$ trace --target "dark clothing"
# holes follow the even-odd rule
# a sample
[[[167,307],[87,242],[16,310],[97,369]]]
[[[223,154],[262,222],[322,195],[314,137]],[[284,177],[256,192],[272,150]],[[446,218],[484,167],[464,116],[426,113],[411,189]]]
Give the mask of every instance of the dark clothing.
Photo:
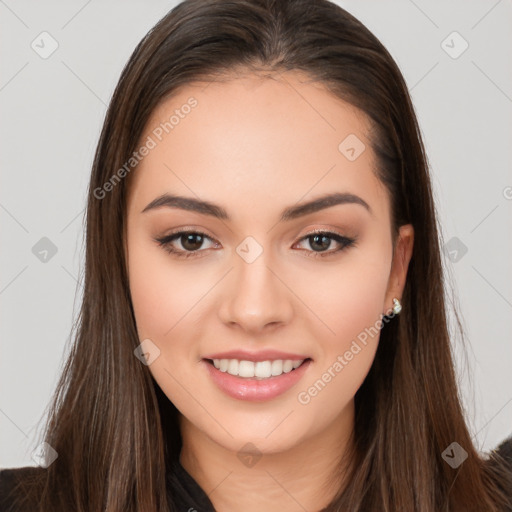
[[[170,494],[172,490],[173,501],[176,505],[179,512],[189,512],[192,510],[199,512],[216,512],[208,496],[193,478],[177,460],[172,463],[166,479],[169,492]],[[27,467],[4,469],[0,470],[0,512],[33,512],[33,510],[28,510],[17,508],[13,502],[19,492],[12,492],[17,482],[23,480],[46,469],[39,467],[25,466]]]
[[[205,492],[188,472],[184,468],[177,459],[172,465],[171,470],[167,476],[168,489],[172,489],[175,503],[179,512],[188,512],[195,509],[198,512],[215,512],[213,505]]]
[[[192,510],[199,512],[215,512],[213,505],[205,492],[177,460],[171,464],[170,470],[167,476],[167,487],[172,494],[175,503],[179,512],[188,512]],[[11,492],[16,482],[28,476],[34,472],[45,470],[41,468],[28,466],[26,467],[6,469],[0,470],[0,512],[25,512],[13,506],[13,499],[15,496]],[[511,487],[507,490],[512,497],[512,437],[510,437],[499,446],[496,452],[507,460],[509,469],[510,467]]]

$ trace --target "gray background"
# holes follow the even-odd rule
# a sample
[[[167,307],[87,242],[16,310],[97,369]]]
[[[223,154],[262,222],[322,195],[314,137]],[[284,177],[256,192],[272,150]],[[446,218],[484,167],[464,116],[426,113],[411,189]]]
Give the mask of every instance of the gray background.
[[[0,279],[0,467],[35,465],[30,455],[40,440],[38,433],[68,347],[70,329],[81,298],[82,241],[85,195],[94,151],[107,105],[124,64],[140,39],[176,2],[103,0],[47,2],[0,0],[0,31],[2,54],[0,63],[1,161],[0,220],[1,224]],[[471,430],[479,448],[487,451],[512,433],[512,345],[509,338],[512,325],[511,253],[512,211],[512,119],[511,0],[489,1],[352,1],[338,1],[377,35],[397,61],[408,83],[426,144],[447,251],[445,261],[466,327],[466,353],[458,339],[454,340],[462,392]],[[31,43],[42,45],[39,35],[45,30],[59,43],[56,51],[45,60],[31,48]],[[45,236],[58,250],[43,263],[33,248]],[[456,30],[470,46],[454,59],[463,47],[463,40],[450,34]]]

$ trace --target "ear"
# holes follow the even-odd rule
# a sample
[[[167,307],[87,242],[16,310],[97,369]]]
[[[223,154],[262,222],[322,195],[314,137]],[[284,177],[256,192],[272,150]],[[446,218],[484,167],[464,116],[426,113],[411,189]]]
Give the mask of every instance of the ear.
[[[412,256],[414,239],[414,230],[411,224],[400,226],[393,254],[393,257],[383,309],[384,312],[389,311],[393,306],[393,298],[401,299],[406,280],[409,263]]]

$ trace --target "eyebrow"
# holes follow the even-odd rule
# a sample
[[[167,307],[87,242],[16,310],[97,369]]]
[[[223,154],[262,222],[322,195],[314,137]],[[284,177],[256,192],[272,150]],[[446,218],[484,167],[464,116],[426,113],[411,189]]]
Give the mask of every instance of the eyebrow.
[[[336,205],[345,204],[356,204],[365,208],[368,212],[373,213],[368,203],[358,196],[350,193],[331,193],[308,202],[288,207],[281,214],[280,221],[289,221]],[[223,220],[231,220],[226,210],[222,207],[213,203],[193,198],[169,194],[166,193],[156,198],[147,205],[141,213],[163,207],[177,208],[202,214],[207,215]]]

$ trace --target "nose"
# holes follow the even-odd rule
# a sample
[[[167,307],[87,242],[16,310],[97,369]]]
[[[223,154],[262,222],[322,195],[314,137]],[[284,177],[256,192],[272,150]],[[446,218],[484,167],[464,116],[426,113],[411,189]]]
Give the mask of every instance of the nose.
[[[234,267],[227,277],[218,314],[222,322],[231,327],[236,327],[250,334],[259,334],[279,327],[290,322],[293,314],[293,294],[285,278],[267,256],[267,252],[263,251],[255,261],[248,262],[234,253]]]

